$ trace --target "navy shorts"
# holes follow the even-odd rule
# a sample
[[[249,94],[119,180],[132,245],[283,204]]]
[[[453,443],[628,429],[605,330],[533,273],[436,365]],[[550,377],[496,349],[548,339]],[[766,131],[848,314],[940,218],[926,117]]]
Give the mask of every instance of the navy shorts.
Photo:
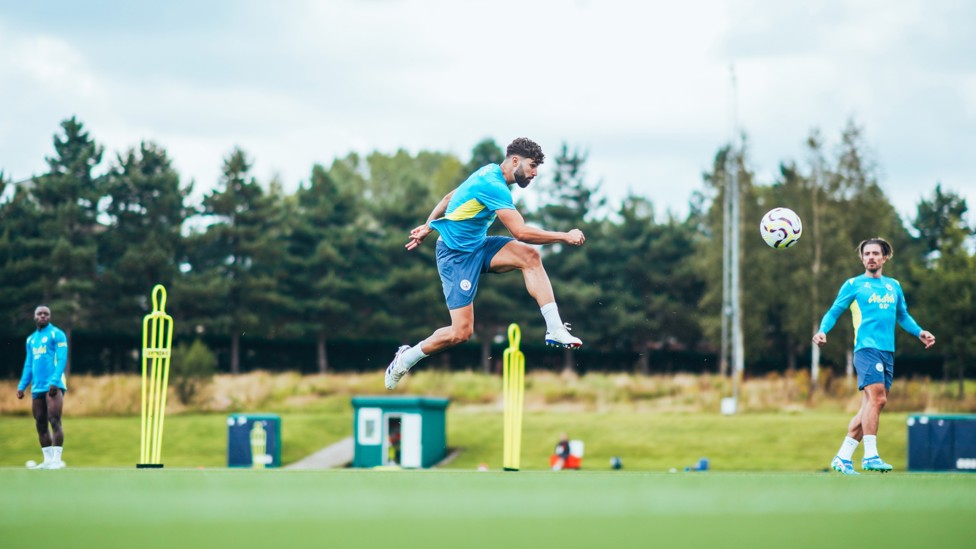
[[[45,392],[39,393],[32,393],[32,399],[36,400],[39,399],[46,399],[48,393],[46,390]],[[61,388],[59,388],[60,393],[61,391],[62,396],[66,394],[66,390]]]
[[[884,383],[886,390],[890,389],[893,377],[893,353],[871,348],[864,348],[854,352],[854,366],[856,370],[858,379],[858,389],[862,391],[865,386],[877,383]]]
[[[480,275],[489,271],[491,261],[500,249],[515,239],[510,237],[498,236],[489,236],[479,248],[469,252],[453,250],[447,247],[443,240],[438,239],[436,246],[436,257],[438,270],[441,280],[448,309],[452,310],[464,307],[472,303],[477,292]]]

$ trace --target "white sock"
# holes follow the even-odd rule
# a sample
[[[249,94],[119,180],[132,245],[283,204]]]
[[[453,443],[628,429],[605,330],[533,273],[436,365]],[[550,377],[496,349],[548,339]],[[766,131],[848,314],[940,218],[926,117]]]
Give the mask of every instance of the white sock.
[[[869,458],[878,456],[877,443],[877,435],[864,435],[863,439],[864,445],[864,458]]]
[[[42,447],[42,452],[44,456],[44,463],[48,463],[54,461],[53,456],[53,452],[52,447]]]
[[[52,461],[56,462],[60,462],[62,459],[62,455],[63,447],[59,446],[51,446],[52,454]]]
[[[563,323],[560,317],[556,303],[552,302],[543,306],[540,310],[545,320],[547,328],[547,332],[553,332],[555,329],[563,327]]]
[[[842,443],[841,447],[838,451],[837,456],[844,460],[850,461],[859,443],[857,440],[847,436]]]
[[[401,356],[401,365],[407,370],[413,367],[419,361],[429,356],[422,351],[422,342],[413,346],[404,352]]]

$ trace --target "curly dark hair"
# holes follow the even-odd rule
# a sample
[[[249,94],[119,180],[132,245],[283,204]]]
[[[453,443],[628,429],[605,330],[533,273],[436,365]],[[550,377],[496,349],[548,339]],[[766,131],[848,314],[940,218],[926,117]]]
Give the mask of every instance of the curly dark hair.
[[[534,159],[539,166],[544,162],[545,156],[540,145],[529,139],[524,137],[514,139],[508,146],[506,150],[506,157],[517,155],[526,158]]]
[[[866,246],[870,244],[878,244],[881,248],[882,255],[887,259],[890,259],[893,255],[893,249],[890,243],[880,237],[875,237],[864,240],[858,245],[857,249],[859,257],[863,255],[863,251]]]

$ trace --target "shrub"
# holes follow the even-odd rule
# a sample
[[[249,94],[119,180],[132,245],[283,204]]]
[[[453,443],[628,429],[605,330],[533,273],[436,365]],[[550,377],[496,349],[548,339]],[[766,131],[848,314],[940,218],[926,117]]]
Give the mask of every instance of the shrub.
[[[171,360],[170,371],[171,382],[176,392],[176,396],[182,404],[189,405],[201,390],[212,382],[217,364],[217,359],[215,355],[201,340],[197,339],[188,347],[184,344],[178,345],[174,352]]]

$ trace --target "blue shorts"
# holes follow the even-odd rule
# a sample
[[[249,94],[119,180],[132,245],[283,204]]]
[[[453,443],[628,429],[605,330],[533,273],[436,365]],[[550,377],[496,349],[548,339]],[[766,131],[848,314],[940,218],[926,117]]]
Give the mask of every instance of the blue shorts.
[[[47,395],[48,395],[48,391],[43,391],[45,392],[35,393],[32,392],[32,399],[36,400],[39,399],[46,399]],[[61,392],[62,396],[66,394],[66,390],[67,389],[59,388],[60,393]]]
[[[858,389],[862,391],[865,386],[877,383],[884,383],[886,390],[890,389],[893,377],[893,353],[871,348],[864,348],[855,351],[853,360],[858,379]]]
[[[449,310],[461,308],[472,303],[476,294],[481,273],[488,273],[491,261],[500,249],[515,239],[510,237],[498,236],[489,236],[479,248],[470,252],[452,250],[439,238],[436,245],[436,259],[446,301]]]

